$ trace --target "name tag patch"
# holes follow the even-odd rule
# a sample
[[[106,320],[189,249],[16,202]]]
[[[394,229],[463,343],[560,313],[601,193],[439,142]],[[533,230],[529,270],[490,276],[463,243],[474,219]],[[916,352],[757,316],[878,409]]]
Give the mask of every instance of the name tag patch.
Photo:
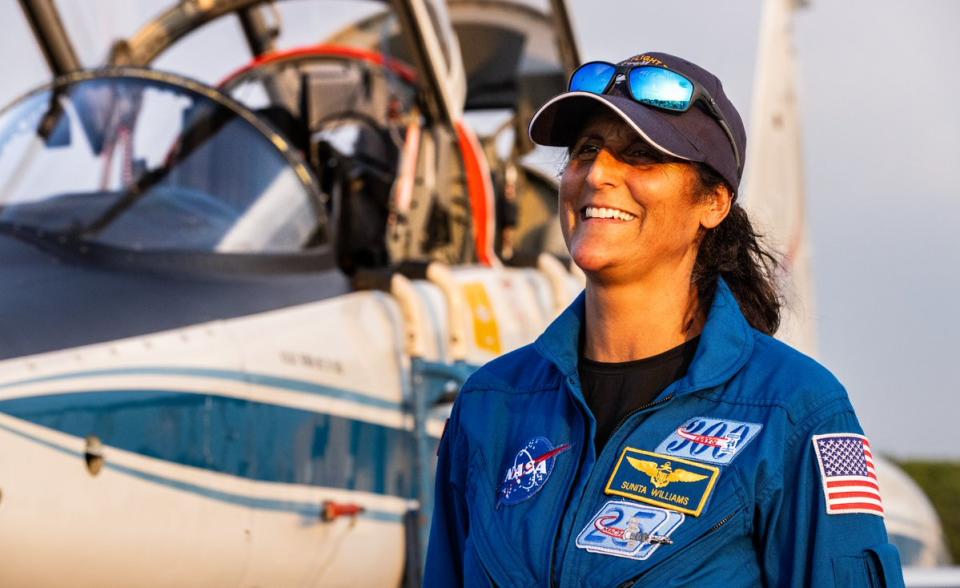
[[[693,515],[700,515],[716,483],[719,473],[718,467],[633,448],[627,446],[621,455],[605,488],[605,493],[620,496]]]
[[[605,503],[577,537],[576,546],[589,552],[605,554],[638,560],[647,560],[660,545],[671,544],[670,534],[684,521],[685,515],[674,511],[618,500],[612,500]]]
[[[760,433],[763,425],[751,423],[705,417],[694,417],[681,425],[656,448],[656,452],[668,455],[694,459],[721,465],[730,463],[739,452]]]

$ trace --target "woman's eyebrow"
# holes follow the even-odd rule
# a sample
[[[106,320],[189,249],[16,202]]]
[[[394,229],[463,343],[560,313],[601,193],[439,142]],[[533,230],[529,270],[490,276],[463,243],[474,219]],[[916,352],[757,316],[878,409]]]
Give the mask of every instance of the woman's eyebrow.
[[[653,152],[660,153],[659,151],[648,142],[641,139],[638,139],[628,145],[628,148],[641,148],[645,150]]]
[[[580,143],[587,140],[596,140],[603,141],[604,137],[597,133],[583,133],[578,137],[576,142]]]

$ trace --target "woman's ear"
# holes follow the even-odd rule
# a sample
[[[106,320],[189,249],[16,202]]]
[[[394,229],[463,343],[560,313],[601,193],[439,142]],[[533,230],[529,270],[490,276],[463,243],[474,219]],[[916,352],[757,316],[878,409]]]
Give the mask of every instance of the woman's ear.
[[[708,193],[703,195],[702,200],[703,205],[700,223],[703,228],[708,229],[712,229],[719,225],[726,217],[729,213],[733,202],[733,198],[731,192],[727,186],[723,183],[719,183]]]

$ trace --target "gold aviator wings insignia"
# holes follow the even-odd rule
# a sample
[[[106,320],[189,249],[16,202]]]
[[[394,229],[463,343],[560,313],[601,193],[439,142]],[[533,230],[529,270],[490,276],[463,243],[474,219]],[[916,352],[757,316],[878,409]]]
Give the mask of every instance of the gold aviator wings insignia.
[[[627,459],[631,466],[649,476],[654,486],[658,488],[665,487],[673,482],[696,482],[707,478],[707,475],[698,474],[681,468],[672,469],[669,461],[660,466],[655,462],[633,458],[628,456]]]
[[[700,474],[677,468],[668,476],[668,482],[672,482],[676,481],[683,482],[694,482],[701,481],[709,476]]]
[[[636,469],[646,474],[652,478],[658,474],[658,467],[657,463],[652,461],[642,460],[628,456],[627,459],[630,464]]]

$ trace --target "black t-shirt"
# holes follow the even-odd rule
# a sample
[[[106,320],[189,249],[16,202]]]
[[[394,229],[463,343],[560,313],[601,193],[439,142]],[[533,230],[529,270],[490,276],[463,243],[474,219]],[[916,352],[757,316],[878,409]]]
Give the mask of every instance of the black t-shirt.
[[[699,336],[672,349],[652,357],[632,361],[611,363],[599,362],[580,357],[579,373],[586,402],[596,418],[597,424],[595,442],[598,455],[623,419],[633,412],[649,404],[673,382],[685,375],[697,349]]]

